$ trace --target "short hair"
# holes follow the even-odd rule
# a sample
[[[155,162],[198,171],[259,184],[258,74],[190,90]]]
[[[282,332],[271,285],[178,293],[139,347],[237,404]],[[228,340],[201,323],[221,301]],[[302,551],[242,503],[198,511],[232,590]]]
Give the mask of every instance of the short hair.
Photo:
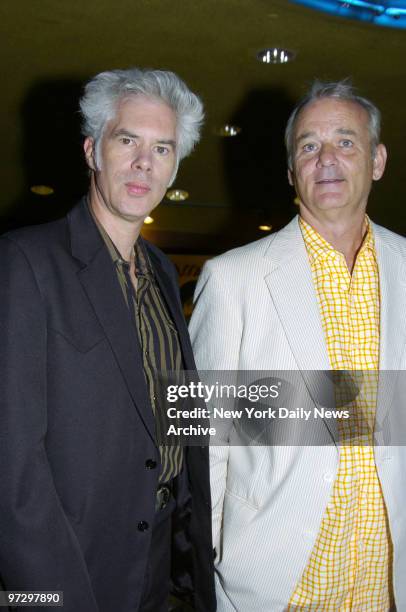
[[[191,92],[183,81],[174,73],[170,71],[130,68],[131,69],[106,71],[96,75],[84,86],[84,93],[79,103],[83,120],[82,125],[82,132],[85,137],[91,137],[95,142],[96,163],[99,156],[100,142],[107,122],[115,116],[120,101],[131,96],[140,95],[166,103],[175,113],[177,121],[176,166],[173,181],[180,160],[187,156],[192,150],[200,137],[200,132],[204,117],[203,105],[198,96]]]
[[[317,100],[324,98],[333,98],[346,101],[353,102],[361,106],[367,112],[368,117],[372,156],[374,156],[376,148],[380,141],[381,114],[378,108],[369,100],[358,95],[350,80],[346,79],[336,82],[324,82],[315,80],[306,95],[301,99],[292,112],[288,120],[285,132],[285,143],[287,152],[288,166],[292,170],[292,165],[294,150],[294,131],[299,114],[308,105]]]

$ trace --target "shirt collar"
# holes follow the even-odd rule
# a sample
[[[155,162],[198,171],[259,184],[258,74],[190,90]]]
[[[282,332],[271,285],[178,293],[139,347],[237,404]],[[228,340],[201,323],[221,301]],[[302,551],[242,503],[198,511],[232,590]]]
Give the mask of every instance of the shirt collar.
[[[299,223],[305,245],[311,261],[316,261],[319,259],[330,257],[334,257],[338,254],[342,255],[311,226],[299,216]],[[366,214],[364,221],[366,232],[363,242],[357,256],[367,251],[375,256],[375,248],[374,237],[371,223],[369,218]]]
[[[150,263],[149,258],[141,239],[139,236],[134,245],[134,249],[136,272],[136,276],[142,276],[153,277],[152,267]],[[125,265],[129,266],[129,262],[122,257],[118,249],[105,229],[95,215],[88,201],[88,206],[93,218],[109,252],[113,262],[117,265]]]

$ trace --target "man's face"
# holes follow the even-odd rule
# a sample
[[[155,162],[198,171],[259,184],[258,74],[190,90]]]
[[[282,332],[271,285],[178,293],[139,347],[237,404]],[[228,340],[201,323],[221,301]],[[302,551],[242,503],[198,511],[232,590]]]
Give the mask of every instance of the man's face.
[[[116,116],[106,124],[99,149],[99,154],[96,161],[94,140],[86,138],[84,146],[86,158],[89,166],[94,171],[91,188],[91,198],[94,204],[105,216],[106,214],[132,222],[142,222],[159,203],[163,198],[175,168],[176,160],[176,117],[174,111],[163,102],[140,96],[133,96],[122,100],[118,107]]]
[[[299,114],[293,134],[294,150],[292,168],[289,172],[289,181],[295,187],[301,203],[300,206],[302,214],[321,219],[335,208],[348,213],[348,219],[356,210],[364,211],[373,180],[379,180],[384,172],[386,157],[385,145],[378,145],[373,160],[368,125],[368,115],[364,108],[356,103],[332,98],[324,98],[308,104]]]

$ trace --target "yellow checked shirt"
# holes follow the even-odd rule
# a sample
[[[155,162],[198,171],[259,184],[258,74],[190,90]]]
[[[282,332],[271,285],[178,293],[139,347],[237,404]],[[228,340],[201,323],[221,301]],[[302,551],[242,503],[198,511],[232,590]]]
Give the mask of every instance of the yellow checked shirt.
[[[331,368],[335,370],[360,371],[352,376],[360,390],[355,398],[346,395],[352,387],[344,382],[350,380],[351,372],[342,375],[344,385],[336,385],[336,402],[353,414],[352,419],[339,421],[340,445],[340,461],[331,499],[324,515],[316,542],[303,574],[289,602],[288,610],[327,610],[381,612],[389,610],[393,600],[391,579],[392,561],[392,547],[385,505],[375,465],[372,442],[375,414],[379,356],[379,321],[380,313],[379,274],[371,225],[366,217],[367,233],[357,256],[352,275],[348,271],[344,255],[337,251],[310,226],[300,218],[300,224],[310,261]]]

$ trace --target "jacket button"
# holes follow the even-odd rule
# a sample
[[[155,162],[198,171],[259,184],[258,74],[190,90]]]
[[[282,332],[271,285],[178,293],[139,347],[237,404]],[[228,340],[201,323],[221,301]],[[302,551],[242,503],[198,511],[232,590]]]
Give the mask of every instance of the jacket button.
[[[144,521],[140,521],[138,524],[138,530],[142,532],[148,530],[149,526],[148,522]]]
[[[151,459],[147,459],[145,463],[146,470],[147,469],[155,469],[157,465],[157,463],[155,460]]]

